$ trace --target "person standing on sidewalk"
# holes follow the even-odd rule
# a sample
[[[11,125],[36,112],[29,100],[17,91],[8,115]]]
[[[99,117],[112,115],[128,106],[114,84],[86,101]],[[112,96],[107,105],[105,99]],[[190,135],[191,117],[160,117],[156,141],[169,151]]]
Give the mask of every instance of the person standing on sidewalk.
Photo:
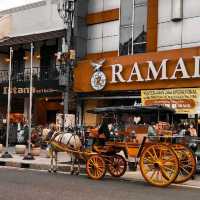
[[[50,130],[47,135],[46,140],[47,141],[49,141],[52,137],[52,136],[55,132],[56,130],[57,132],[57,127],[55,123],[51,123],[53,124],[50,124],[50,128],[49,126]]]
[[[24,131],[23,135],[24,139],[24,142],[26,146],[28,144],[29,134],[29,128],[27,120],[25,120],[24,123],[23,127]]]

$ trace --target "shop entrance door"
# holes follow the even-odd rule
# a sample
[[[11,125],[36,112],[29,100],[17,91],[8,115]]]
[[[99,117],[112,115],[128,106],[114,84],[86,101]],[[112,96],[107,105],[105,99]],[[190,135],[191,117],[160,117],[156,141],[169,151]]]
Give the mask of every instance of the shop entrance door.
[[[58,113],[58,110],[47,110],[47,122],[48,124],[52,123],[56,123],[56,113]]]

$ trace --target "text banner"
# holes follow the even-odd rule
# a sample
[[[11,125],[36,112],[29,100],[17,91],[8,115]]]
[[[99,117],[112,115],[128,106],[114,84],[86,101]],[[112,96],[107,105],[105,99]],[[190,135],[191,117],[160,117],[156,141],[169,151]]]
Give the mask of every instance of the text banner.
[[[143,90],[141,91],[141,95],[142,105],[146,106],[155,105],[160,105],[172,108],[176,110],[176,113],[183,114],[195,114],[200,113],[200,88],[183,88],[181,89],[173,89],[153,90]]]

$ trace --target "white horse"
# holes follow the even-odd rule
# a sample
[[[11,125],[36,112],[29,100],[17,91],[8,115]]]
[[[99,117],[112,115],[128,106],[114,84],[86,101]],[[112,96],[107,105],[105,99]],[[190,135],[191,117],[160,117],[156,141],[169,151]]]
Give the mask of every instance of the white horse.
[[[72,174],[76,173],[77,176],[80,172],[80,164],[78,154],[73,152],[78,152],[81,150],[82,146],[81,140],[80,140],[79,136],[73,133],[67,133],[59,132],[55,132],[52,136],[49,142],[50,148],[49,146],[49,151],[51,159],[51,166],[49,172],[56,172],[57,170],[57,156],[58,152],[66,152],[70,153],[72,161],[71,171],[71,175]],[[77,171],[75,171],[75,165],[77,161],[78,167]],[[55,162],[55,166],[54,164]],[[70,151],[67,151],[68,150]]]

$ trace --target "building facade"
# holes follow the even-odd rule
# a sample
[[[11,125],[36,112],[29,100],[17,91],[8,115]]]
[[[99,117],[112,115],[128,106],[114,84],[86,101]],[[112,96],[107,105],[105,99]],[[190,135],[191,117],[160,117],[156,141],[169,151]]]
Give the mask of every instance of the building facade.
[[[199,114],[199,98],[200,78],[199,61],[200,63],[199,46],[200,36],[199,34],[200,12],[198,8],[200,4],[199,0],[120,0],[88,0],[87,14],[86,18],[87,30],[87,47],[85,55],[77,64],[74,75],[75,76],[74,91],[78,93],[79,99],[78,110],[79,118],[79,122],[88,125],[94,125],[98,123],[98,117],[85,112],[89,109],[96,107],[116,105],[136,105],[140,104],[147,105],[159,104],[175,108],[180,115],[179,118],[193,118]]]
[[[31,50],[31,43],[34,47],[33,56],[33,123],[44,125],[48,123],[55,122],[56,118],[56,113],[63,112],[63,89],[59,82],[61,73],[60,69],[62,66],[62,60],[58,59],[58,52],[62,52],[62,42],[65,35],[64,24],[57,11],[57,0],[42,0],[35,3],[25,5],[0,12],[0,103],[1,101],[0,107],[1,119],[6,118],[7,108],[8,80],[9,52],[11,46],[13,50],[12,67],[12,79],[11,112],[11,120],[22,120],[20,116],[24,116],[27,120],[29,109],[29,96],[30,74]],[[70,111],[74,113],[75,105],[73,108],[71,103]]]

